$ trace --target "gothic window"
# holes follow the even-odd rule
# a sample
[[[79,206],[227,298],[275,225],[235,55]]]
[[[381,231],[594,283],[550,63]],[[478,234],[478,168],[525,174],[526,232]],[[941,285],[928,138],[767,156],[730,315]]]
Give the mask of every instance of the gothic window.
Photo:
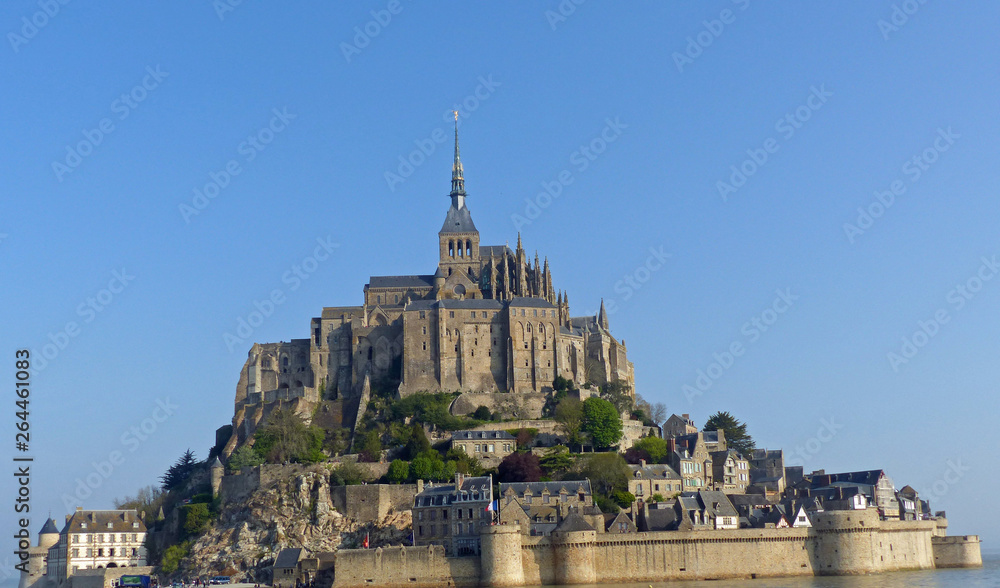
[[[377,303],[381,305],[382,299],[381,295],[378,295],[377,298]]]
[[[476,313],[477,312],[473,311],[471,313],[471,318],[476,318]],[[478,326],[476,328],[478,331]]]
[[[526,329],[527,327],[527,332],[530,333],[531,331],[531,325],[532,324],[528,323]]]
[[[449,268],[448,271],[448,272],[449,277],[452,273],[452,268]]]
[[[397,295],[395,295],[395,303],[398,303],[399,301],[399,296]]]
[[[449,241],[448,252],[449,250],[449,256],[451,257],[455,257],[454,245],[454,241]]]
[[[538,315],[538,311],[539,310],[535,309],[533,314],[534,314],[535,317],[539,316]]]
[[[525,309],[521,309],[521,315],[522,317],[526,316],[526,311]]]
[[[468,256],[471,256],[471,241],[467,240],[466,243],[466,251]],[[470,275],[471,273],[471,268],[470,270]]]
[[[422,344],[423,351],[424,350],[428,349],[427,348],[426,342],[425,340]]]
[[[460,243],[459,241],[457,250],[459,258],[460,257],[464,257],[464,249],[461,242]]]
[[[451,318],[455,318],[455,313],[454,311],[450,311],[449,313],[449,317]]]
[[[288,367],[289,363],[289,358],[286,356],[285,355],[282,359],[282,366],[286,368]]]

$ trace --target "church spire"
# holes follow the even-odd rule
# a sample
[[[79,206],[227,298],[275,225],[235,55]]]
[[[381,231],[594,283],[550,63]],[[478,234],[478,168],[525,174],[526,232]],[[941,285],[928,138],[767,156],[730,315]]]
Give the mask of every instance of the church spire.
[[[601,300],[601,304],[597,319],[598,325],[606,331],[609,330],[609,323],[607,314],[603,298]]]
[[[460,209],[464,206],[464,201],[466,194],[464,186],[464,172],[460,157],[459,141],[457,125],[458,119],[458,112],[454,110],[455,120],[455,136],[454,159],[452,172],[451,189],[451,195],[453,207]]]

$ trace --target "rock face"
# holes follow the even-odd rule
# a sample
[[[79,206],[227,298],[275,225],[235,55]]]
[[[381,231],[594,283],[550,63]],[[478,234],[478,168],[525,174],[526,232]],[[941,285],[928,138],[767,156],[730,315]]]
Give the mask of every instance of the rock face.
[[[270,581],[270,568],[281,549],[304,548],[307,557],[323,552],[333,552],[338,549],[359,547],[367,532],[371,547],[402,544],[409,539],[411,523],[410,511],[392,511],[381,521],[359,521],[343,515],[334,508],[330,495],[329,475],[319,467],[315,470],[295,474],[287,479],[275,481],[255,492],[245,501],[226,504],[213,526],[192,544],[190,555],[182,561],[178,576],[191,577],[224,574],[265,582]]]

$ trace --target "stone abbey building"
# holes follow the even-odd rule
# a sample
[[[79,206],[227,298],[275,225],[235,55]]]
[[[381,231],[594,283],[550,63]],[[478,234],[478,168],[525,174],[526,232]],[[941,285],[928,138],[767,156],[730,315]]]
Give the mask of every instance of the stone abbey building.
[[[402,396],[421,391],[467,392],[477,396],[469,411],[480,405],[494,407],[512,399],[525,400],[520,416],[537,417],[557,375],[572,381],[578,386],[620,381],[634,387],[633,364],[628,361],[624,342],[612,337],[603,301],[597,316],[571,317],[568,294],[556,291],[548,261],[530,260],[518,236],[515,251],[504,245],[483,245],[469,209],[456,129],[449,208],[438,236],[438,263],[433,273],[398,276],[372,276],[364,288],[362,305],[325,307],[321,316],[311,320],[308,339],[253,345],[239,381],[236,398],[235,436],[226,449],[230,451],[250,433],[243,421],[257,422],[275,403],[296,402],[304,415],[307,407],[325,399],[344,399],[344,414],[350,414],[349,402],[367,395],[366,387],[377,382],[391,382]]]

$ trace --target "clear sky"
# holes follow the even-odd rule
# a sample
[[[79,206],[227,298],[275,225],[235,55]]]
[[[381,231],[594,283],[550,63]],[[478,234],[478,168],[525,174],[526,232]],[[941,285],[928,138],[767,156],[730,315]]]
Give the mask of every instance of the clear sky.
[[[459,110],[468,202],[484,243],[514,242],[520,229],[526,249],[548,257],[557,289],[567,290],[575,316],[595,312],[602,297],[612,310],[611,331],[627,342],[639,393],[701,423],[721,409],[746,421],[759,446],[785,449],[791,462],[834,471],[884,468],[895,482],[934,495],[933,509],[947,509],[955,533],[981,533],[991,546],[1000,523],[991,491],[1000,486],[996,459],[1000,330],[1000,241],[998,80],[1000,9],[994,2],[901,2],[773,3],[721,0],[688,4],[570,2],[246,2],[220,13],[220,3],[46,2],[1,3],[0,258],[6,456],[14,457],[14,352],[23,347],[36,351],[30,411],[34,534],[49,511],[61,521],[69,505],[99,508],[156,480],[187,447],[205,458],[217,428],[231,421],[236,382],[250,344],[308,337],[309,320],[326,306],[359,304],[368,275],[433,273],[440,225],[448,205],[453,107]],[[240,336],[238,325],[277,289],[280,301],[265,319]],[[2,481],[2,504],[14,504],[15,481]],[[6,506],[0,524],[12,528],[13,508]]]

